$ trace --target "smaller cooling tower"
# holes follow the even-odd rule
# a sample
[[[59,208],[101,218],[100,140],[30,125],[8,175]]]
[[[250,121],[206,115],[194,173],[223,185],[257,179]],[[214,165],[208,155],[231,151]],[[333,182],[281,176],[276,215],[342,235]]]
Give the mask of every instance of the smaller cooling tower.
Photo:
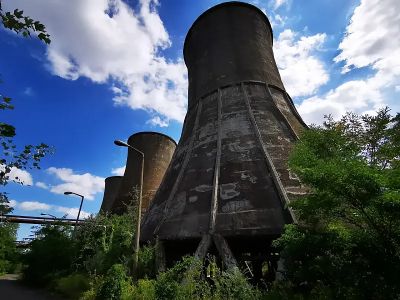
[[[168,136],[157,132],[139,132],[129,137],[127,143],[133,147],[143,152],[145,156],[143,186],[142,213],[145,213],[161,182],[168,167],[176,147],[176,142]],[[141,155],[132,149],[128,148],[128,154],[125,172],[121,183],[117,198],[112,207],[113,213],[123,213],[127,203],[130,203],[130,194],[135,187],[139,187],[140,183],[141,169]]]
[[[100,210],[102,212],[111,212],[111,209],[113,205],[119,190],[122,179],[122,176],[110,176],[112,177],[107,177],[105,180],[105,186],[103,199],[102,204]]]

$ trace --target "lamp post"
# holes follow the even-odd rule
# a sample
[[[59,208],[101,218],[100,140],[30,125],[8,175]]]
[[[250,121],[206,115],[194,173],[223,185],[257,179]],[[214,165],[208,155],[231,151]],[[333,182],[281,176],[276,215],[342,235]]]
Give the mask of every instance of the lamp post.
[[[84,196],[73,192],[67,191],[63,193],[66,195],[71,195],[71,194],[81,197],[81,201],[77,217],[75,225],[75,229],[77,226],[80,214],[81,211],[84,198]]]
[[[135,250],[133,266],[133,275],[138,275],[136,274],[138,263],[140,236],[141,217],[142,199],[143,181],[144,165],[144,161],[145,157],[143,152],[130,145],[125,142],[119,140],[115,140],[114,143],[115,145],[129,148],[141,155],[141,165],[140,186],[138,203],[137,212],[136,229]]]

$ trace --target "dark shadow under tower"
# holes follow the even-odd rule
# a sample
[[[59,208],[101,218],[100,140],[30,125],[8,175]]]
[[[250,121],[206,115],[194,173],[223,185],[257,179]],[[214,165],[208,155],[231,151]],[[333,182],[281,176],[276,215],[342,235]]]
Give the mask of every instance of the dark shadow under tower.
[[[229,2],[215,6],[204,13],[194,22],[187,35],[184,47],[184,56],[189,78],[189,94],[188,111],[184,122],[182,135],[166,174],[142,224],[142,242],[158,240],[168,265],[185,253],[194,253],[202,259],[209,251],[216,253],[229,268],[239,261],[251,261],[257,266],[252,272],[260,272],[260,262],[269,260],[268,251],[271,241],[280,235],[285,224],[293,222],[294,216],[287,204],[305,191],[297,179],[288,169],[287,162],[290,149],[305,125],[284,88],[274,58],[272,48],[273,40],[271,26],[265,14],[253,5],[237,2]]]

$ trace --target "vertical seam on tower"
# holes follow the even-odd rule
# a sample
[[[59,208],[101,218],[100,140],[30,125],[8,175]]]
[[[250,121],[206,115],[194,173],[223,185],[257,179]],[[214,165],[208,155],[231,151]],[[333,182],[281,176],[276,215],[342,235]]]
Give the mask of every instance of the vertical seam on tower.
[[[270,171],[282,203],[285,209],[289,209],[288,210],[293,222],[296,222],[296,218],[293,212],[289,206],[290,202],[287,195],[285,191],[282,183],[276,170],[272,160],[262,140],[262,138],[252,110],[248,96],[243,83],[241,83],[241,88],[244,95],[245,101],[249,116],[251,122],[253,126],[255,131],[256,137],[260,145],[266,161],[267,167]]]
[[[275,103],[274,99],[273,98],[272,94],[269,88],[267,83],[264,83],[265,89],[267,93],[267,95],[271,98],[272,102],[275,106],[277,110],[283,118],[285,120],[286,124],[294,137],[295,137],[296,140],[299,140],[299,138],[297,134],[291,125],[289,121],[283,113]],[[285,96],[285,102],[287,100]]]
[[[196,133],[199,121],[200,114],[202,107],[202,99],[200,98],[198,103],[195,122],[194,125],[192,133],[193,132],[194,133],[191,137],[185,157],[181,167],[177,178],[175,182],[167,200],[165,206],[163,213],[163,217],[162,219],[156,228],[153,233],[153,236],[157,234],[160,228],[165,221],[167,212],[169,208],[169,205],[175,195],[175,194],[182,179],[185,170],[189,161],[189,159],[192,153],[194,140],[196,136]]]
[[[221,91],[222,90],[218,89],[218,94],[217,109],[218,113],[217,118],[217,145],[215,163],[214,169],[213,186],[212,196],[211,200],[212,200],[211,206],[210,217],[209,232],[212,234],[214,231],[216,221],[216,217],[218,205],[219,183],[220,165],[221,153],[221,149],[222,145],[221,140],[222,106],[222,98]]]

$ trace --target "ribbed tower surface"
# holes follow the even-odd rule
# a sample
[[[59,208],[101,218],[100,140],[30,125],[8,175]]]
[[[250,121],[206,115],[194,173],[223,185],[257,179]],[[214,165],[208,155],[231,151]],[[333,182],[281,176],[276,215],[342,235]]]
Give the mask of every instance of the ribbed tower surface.
[[[284,88],[274,59],[272,47],[273,40],[271,27],[266,15],[253,5],[237,2],[228,2],[216,6],[203,13],[194,23],[187,35],[184,47],[184,55],[189,77],[189,103],[181,138],[165,176],[142,224],[142,242],[157,238],[162,241],[204,240],[211,236],[221,236],[227,239],[238,240],[242,238],[263,237],[270,240],[282,233],[284,225],[293,221],[294,216],[286,205],[304,191],[297,178],[290,173],[287,166],[289,151],[305,126]]]
[[[168,136],[157,132],[139,132],[130,136],[127,142],[129,145],[143,152],[145,157],[144,164],[142,211],[144,213],[146,212],[164,176],[176,147],[176,142]],[[112,211],[116,213],[123,213],[132,196],[132,192],[135,188],[139,189],[140,183],[142,156],[132,149],[128,147],[128,153],[125,171],[121,182],[117,197],[112,207]]]

